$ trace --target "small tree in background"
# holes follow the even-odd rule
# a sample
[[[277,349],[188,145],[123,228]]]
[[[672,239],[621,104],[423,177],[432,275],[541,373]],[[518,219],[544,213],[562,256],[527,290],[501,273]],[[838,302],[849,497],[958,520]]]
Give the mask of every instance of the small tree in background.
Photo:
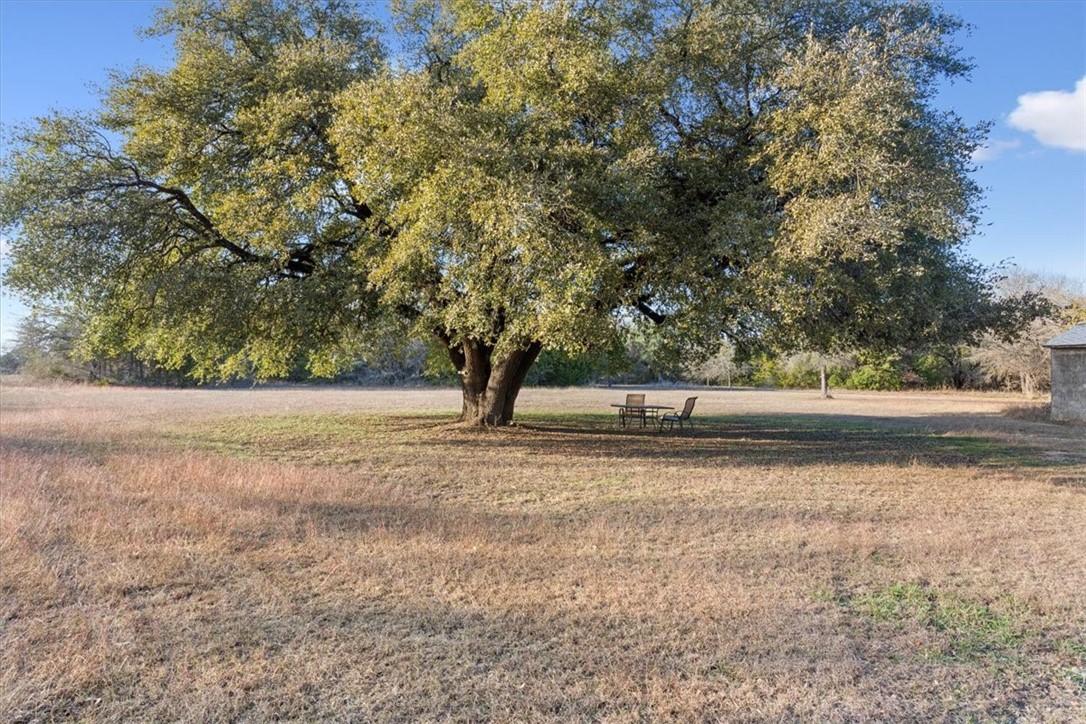
[[[687,363],[684,367],[684,375],[687,379],[707,385],[713,384],[731,387],[735,379],[742,373],[744,366],[737,362],[735,355],[736,351],[734,345],[725,340],[715,354],[707,358]]]
[[[813,259],[779,259],[781,283],[772,286],[775,302],[769,307],[787,323],[771,325],[769,338],[778,349],[802,349],[818,351],[825,355],[855,353],[868,357],[868,369],[861,374],[865,388],[889,380],[890,368],[884,362],[918,349],[942,361],[951,384],[960,390],[968,382],[968,349],[986,338],[1012,343],[1031,322],[1045,315],[1049,304],[1038,292],[1028,289],[994,291],[1001,277],[999,270],[986,268],[962,254],[961,250],[924,237],[909,237],[891,256],[876,254],[865,262],[843,257],[821,257]],[[827,393],[823,374],[823,396]]]

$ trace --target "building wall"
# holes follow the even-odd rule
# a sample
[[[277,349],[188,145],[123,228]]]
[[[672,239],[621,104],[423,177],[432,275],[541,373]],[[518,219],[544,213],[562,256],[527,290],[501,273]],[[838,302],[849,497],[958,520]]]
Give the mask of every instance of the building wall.
[[[1086,421],[1086,348],[1052,348],[1051,353],[1052,379],[1052,419],[1064,421]]]

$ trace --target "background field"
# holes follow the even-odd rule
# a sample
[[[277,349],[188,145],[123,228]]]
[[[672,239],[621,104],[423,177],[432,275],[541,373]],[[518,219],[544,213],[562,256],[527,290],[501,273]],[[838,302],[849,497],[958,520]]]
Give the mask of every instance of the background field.
[[[687,394],[699,394],[693,434],[619,430],[609,408],[626,390],[525,390],[515,426],[497,431],[455,426],[458,391],[309,388],[178,391],[5,385],[0,390],[0,720],[349,718],[359,720],[776,720],[1072,721],[1086,718],[1086,429],[1050,424],[1011,399],[992,396],[841,394],[829,402],[805,392],[649,390],[649,402],[679,406]]]

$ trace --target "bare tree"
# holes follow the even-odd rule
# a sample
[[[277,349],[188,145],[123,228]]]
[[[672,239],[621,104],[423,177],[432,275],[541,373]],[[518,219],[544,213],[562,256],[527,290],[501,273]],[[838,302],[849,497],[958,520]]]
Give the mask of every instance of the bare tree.
[[[999,283],[998,290],[1001,297],[1019,296],[1026,292],[1037,292],[1051,303],[1051,309],[1049,313],[1032,321],[1017,338],[1010,340],[991,334],[986,335],[973,350],[970,359],[979,365],[988,380],[1011,389],[1019,389],[1027,398],[1050,388],[1051,382],[1048,350],[1042,345],[1078,322],[1086,321],[1086,298],[1077,282],[1067,277],[1028,271],[1017,268]]]
[[[699,382],[703,380],[707,386],[713,383],[731,386],[734,377],[741,373],[741,369],[735,360],[735,347],[730,343],[725,341],[714,355],[698,362],[687,365],[685,371],[689,377]]]

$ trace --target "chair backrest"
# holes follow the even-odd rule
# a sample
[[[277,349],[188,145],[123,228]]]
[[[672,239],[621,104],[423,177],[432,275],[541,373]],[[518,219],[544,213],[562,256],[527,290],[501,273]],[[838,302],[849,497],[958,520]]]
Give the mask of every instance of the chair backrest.
[[[646,395],[642,393],[640,394],[635,393],[633,394],[627,394],[626,399],[626,405],[630,406],[637,405],[644,405]]]
[[[683,411],[680,415],[680,419],[685,420],[689,419],[695,404],[697,397],[691,397],[686,400]]]

